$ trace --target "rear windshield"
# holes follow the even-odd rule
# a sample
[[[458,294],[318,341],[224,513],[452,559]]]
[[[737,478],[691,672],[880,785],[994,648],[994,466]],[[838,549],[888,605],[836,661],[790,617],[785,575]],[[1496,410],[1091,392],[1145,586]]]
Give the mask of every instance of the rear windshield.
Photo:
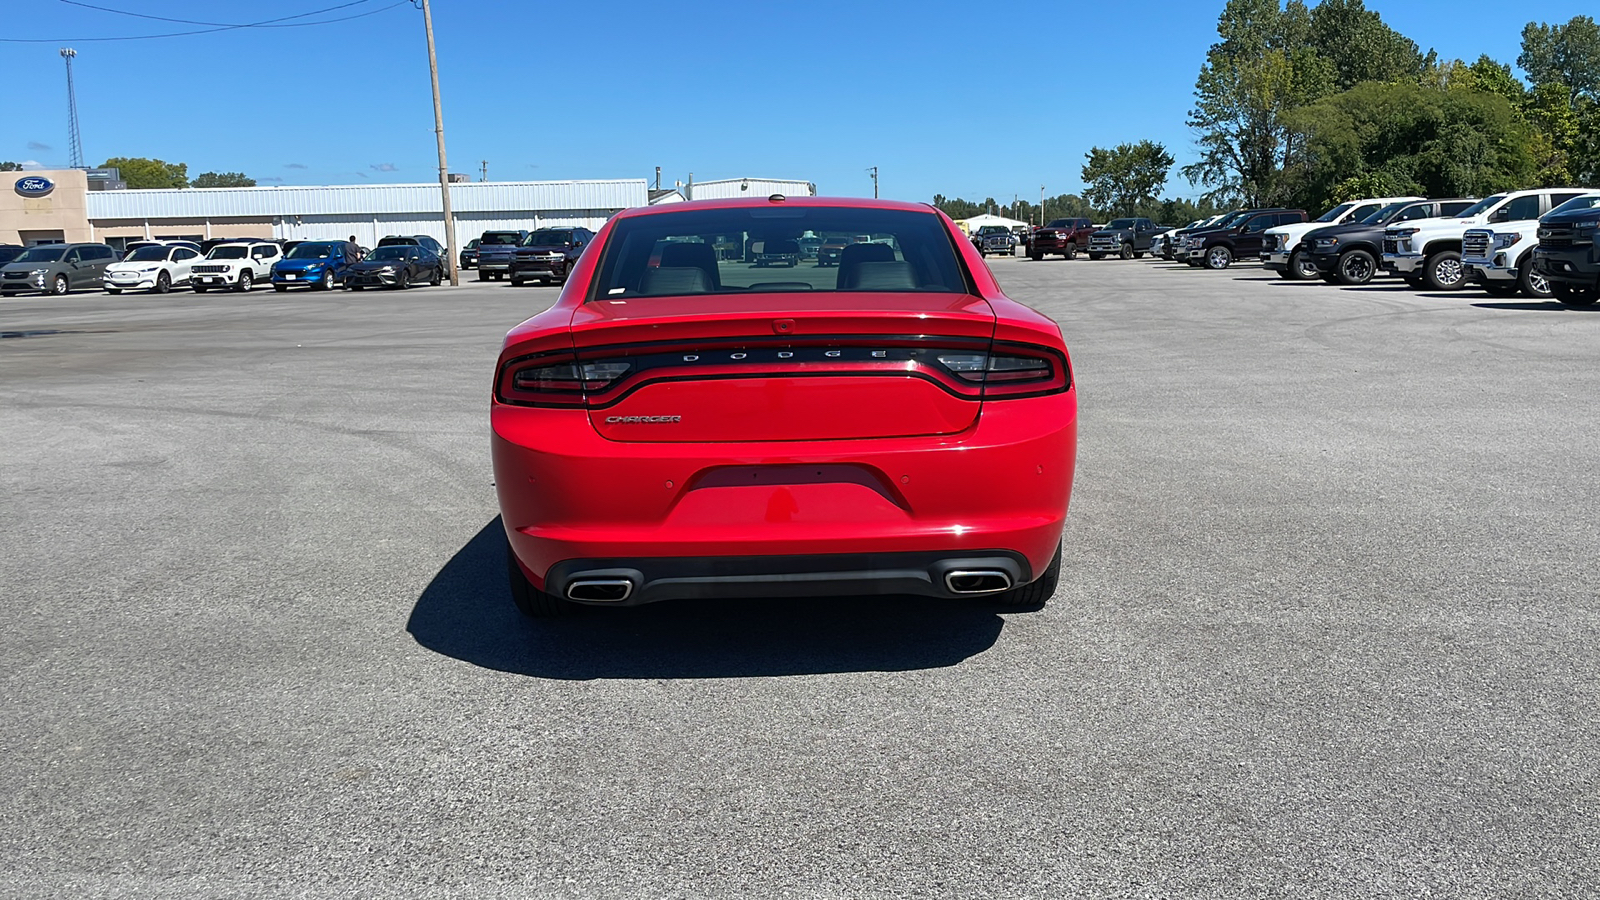
[[[293,248],[286,257],[290,259],[328,259],[339,245],[330,243],[302,243]]]
[[[212,249],[207,258],[212,259],[245,259],[248,255],[248,247],[243,245],[224,245]]]
[[[522,235],[516,232],[502,232],[496,233],[486,233],[482,236],[480,246],[489,245],[515,245],[522,239]]]
[[[947,231],[935,213],[899,210],[796,206],[698,210],[619,219],[607,243],[596,280],[595,299],[715,293],[825,291],[966,292],[964,273]],[[774,266],[772,256],[797,254],[798,238],[807,232],[823,235],[829,242],[855,237],[832,264],[808,262]]]

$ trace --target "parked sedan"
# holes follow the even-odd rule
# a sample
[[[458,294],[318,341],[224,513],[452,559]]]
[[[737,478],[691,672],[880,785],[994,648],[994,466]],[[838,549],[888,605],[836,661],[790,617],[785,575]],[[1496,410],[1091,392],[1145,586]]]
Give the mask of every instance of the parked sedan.
[[[196,248],[180,244],[165,245],[151,244],[134,249],[122,261],[110,263],[105,270],[106,293],[114,295],[127,291],[145,290],[157,293],[166,293],[176,286],[190,284],[192,265],[202,257]]]
[[[403,289],[422,282],[437,286],[444,278],[443,263],[438,256],[422,245],[391,244],[378,246],[363,260],[349,267],[345,274],[344,283],[347,288],[358,291],[370,286]]]
[[[459,267],[464,270],[474,268],[478,265],[480,238],[475,238],[468,241],[464,248],[459,253]]]
[[[554,306],[509,332],[497,363],[490,416],[492,454],[506,539],[510,596],[527,616],[556,616],[580,604],[625,606],[679,598],[907,594],[937,599],[977,599],[1013,610],[1037,609],[1056,591],[1075,456],[1077,411],[1070,364],[1057,324],[1004,295],[976,250],[948,219],[924,204],[777,196],[626,209],[605,224]],[[806,231],[872,236],[843,248],[836,271],[805,267],[774,273],[720,258],[706,234],[760,242],[795,241]]]

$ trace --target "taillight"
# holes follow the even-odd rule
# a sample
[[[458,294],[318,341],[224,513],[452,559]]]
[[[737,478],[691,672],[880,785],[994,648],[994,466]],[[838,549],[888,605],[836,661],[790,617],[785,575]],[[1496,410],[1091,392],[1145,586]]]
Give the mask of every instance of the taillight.
[[[983,396],[987,399],[1010,398],[1065,391],[1071,383],[1065,358],[1049,348],[999,344],[990,353],[968,352],[949,352],[938,354],[937,361],[961,380],[983,384]]]
[[[547,354],[515,361],[506,365],[499,380],[499,396],[502,402],[542,406],[583,406],[587,393],[601,391],[632,371],[632,364],[625,361],[581,361],[573,359],[570,354]]]

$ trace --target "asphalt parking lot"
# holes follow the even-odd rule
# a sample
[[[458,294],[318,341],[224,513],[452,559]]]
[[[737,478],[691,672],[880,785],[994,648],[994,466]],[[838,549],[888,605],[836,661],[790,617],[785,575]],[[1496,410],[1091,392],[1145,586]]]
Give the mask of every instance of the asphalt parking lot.
[[[21,897],[542,896],[567,897],[1592,897],[1600,864],[1600,524],[1600,314],[1514,299],[1285,282],[1250,265],[1218,273],[1152,262],[992,259],[1005,289],[1060,321],[1074,355],[1082,409],[1079,464],[1061,589],[1043,612],[998,615],[978,605],[894,599],[665,604],[534,625],[519,621],[507,598],[486,435],[492,364],[503,332],[553,301],[558,289],[487,284],[378,293],[31,297],[0,302],[0,515],[4,716],[0,730],[0,895]]]

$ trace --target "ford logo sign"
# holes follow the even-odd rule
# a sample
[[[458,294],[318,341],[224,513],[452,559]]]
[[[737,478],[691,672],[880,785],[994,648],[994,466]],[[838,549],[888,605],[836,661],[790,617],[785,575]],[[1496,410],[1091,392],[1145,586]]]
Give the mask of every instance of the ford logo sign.
[[[55,186],[50,179],[40,176],[30,176],[19,179],[15,182],[15,190],[17,194],[27,197],[40,197],[45,196],[52,192]]]

